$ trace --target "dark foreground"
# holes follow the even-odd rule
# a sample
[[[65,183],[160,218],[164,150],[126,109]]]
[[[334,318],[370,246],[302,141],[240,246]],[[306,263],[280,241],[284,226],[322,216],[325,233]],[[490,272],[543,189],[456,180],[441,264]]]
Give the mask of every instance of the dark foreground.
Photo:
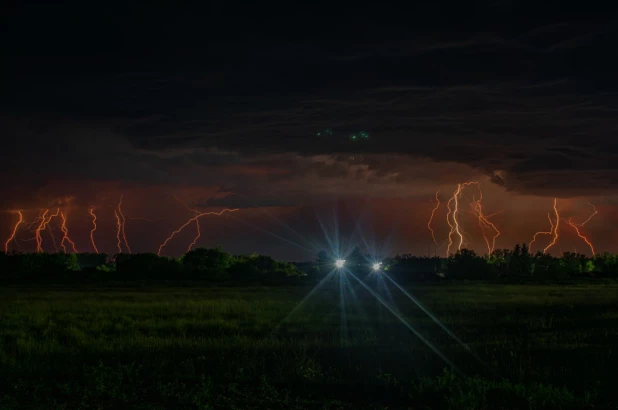
[[[0,409],[122,409],[246,409],[250,408],[397,409],[548,409],[617,408],[618,394],[615,387],[618,364],[618,284],[554,286],[478,285],[438,285],[407,288],[478,356],[478,360],[392,285],[388,287],[373,280],[372,286],[414,330],[409,329],[362,286],[334,281],[326,284],[289,316],[311,288],[211,288],[150,286],[129,288],[7,287],[0,289]],[[457,367],[454,371],[415,335],[416,330]]]

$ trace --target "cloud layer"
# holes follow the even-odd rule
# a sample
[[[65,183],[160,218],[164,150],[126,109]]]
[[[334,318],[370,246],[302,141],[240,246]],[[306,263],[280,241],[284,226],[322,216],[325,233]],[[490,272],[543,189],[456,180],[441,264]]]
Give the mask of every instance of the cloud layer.
[[[8,210],[60,206],[113,208],[121,192],[138,194],[152,207],[172,206],[174,194],[197,207],[238,207],[252,212],[264,209],[301,211],[334,201],[363,198],[385,204],[403,200],[421,207],[418,225],[436,189],[445,192],[462,180],[481,180],[495,196],[496,210],[515,198],[528,205],[558,197],[568,202],[573,198],[602,198],[604,204],[613,204],[618,181],[618,146],[615,142],[617,101],[616,64],[612,55],[617,31],[601,10],[588,11],[562,4],[558,9],[539,10],[535,5],[491,2],[472,10],[457,5],[419,4],[416,11],[405,15],[378,7],[358,8],[353,19],[346,10],[281,10],[273,21],[264,10],[243,9],[245,13],[203,6],[179,8],[173,13],[157,8],[127,8],[112,16],[84,14],[83,9],[41,6],[15,8],[6,28],[12,40],[4,44],[3,91],[0,101],[0,122],[5,139],[0,160],[1,209]]]

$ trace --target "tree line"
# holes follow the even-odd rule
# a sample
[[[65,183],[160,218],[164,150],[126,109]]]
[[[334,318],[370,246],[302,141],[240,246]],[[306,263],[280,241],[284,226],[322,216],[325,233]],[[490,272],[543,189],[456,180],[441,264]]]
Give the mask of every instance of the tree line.
[[[528,247],[525,243],[515,245],[514,249],[502,249],[496,250],[490,255],[477,255],[474,251],[467,249],[462,249],[446,258],[435,257],[431,258],[421,258],[410,255],[400,255],[394,258],[392,267],[395,275],[402,277],[425,274],[428,278],[437,277],[452,279],[477,280],[524,280],[528,279],[537,280],[561,280],[580,277],[618,277],[618,255],[609,253],[598,254],[591,257],[579,253],[565,252],[559,257],[554,256],[539,251],[535,254],[530,253]]]
[[[113,255],[90,253],[20,253],[0,254],[0,280],[17,282],[48,281],[110,280],[115,281],[148,280],[198,280],[252,282],[265,282],[269,283],[288,282],[305,276],[294,264],[275,260],[268,256],[256,254],[242,255],[233,255],[219,247],[214,248],[198,248],[190,251],[178,258],[160,256],[154,253],[122,254]]]
[[[7,282],[73,281],[204,280],[224,282],[281,284],[316,282],[335,270],[335,260],[325,252],[320,252],[313,261],[291,263],[276,260],[268,256],[256,254],[242,255],[233,255],[219,247],[194,249],[176,259],[151,253],[110,255],[89,253],[68,254],[64,253],[0,253],[0,280]],[[591,257],[581,254],[567,252],[558,257],[540,252],[531,255],[526,244],[518,245],[511,250],[507,249],[496,250],[490,255],[481,256],[468,249],[463,249],[447,257],[422,257],[406,254],[378,261],[356,248],[346,259],[345,268],[360,274],[371,274],[373,262],[382,262],[380,270],[401,282],[452,280],[560,280],[579,277],[618,277],[618,255],[606,253]]]

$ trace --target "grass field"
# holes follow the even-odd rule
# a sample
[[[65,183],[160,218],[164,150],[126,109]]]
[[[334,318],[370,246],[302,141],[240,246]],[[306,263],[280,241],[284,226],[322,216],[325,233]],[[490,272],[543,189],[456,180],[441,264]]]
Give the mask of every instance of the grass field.
[[[134,408],[145,409],[245,409],[252,408],[397,409],[476,409],[617,408],[616,373],[618,366],[618,284],[553,286],[464,284],[406,287],[445,325],[467,345],[460,345],[396,288],[374,283],[370,284],[391,308],[458,368],[451,368],[364,287],[332,282],[326,284],[299,307],[311,288],[254,288],[151,285],[147,287],[5,287],[0,289],[0,409],[89,409]]]

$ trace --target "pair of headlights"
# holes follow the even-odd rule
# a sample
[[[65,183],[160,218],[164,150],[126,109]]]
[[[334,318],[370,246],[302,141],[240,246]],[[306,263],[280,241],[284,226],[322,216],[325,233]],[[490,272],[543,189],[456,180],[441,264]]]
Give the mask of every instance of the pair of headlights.
[[[345,264],[345,260],[340,259],[335,262],[335,266],[340,269],[341,267],[342,269]],[[381,262],[377,262],[372,264],[372,267],[374,271],[379,271],[381,268],[382,264]]]

